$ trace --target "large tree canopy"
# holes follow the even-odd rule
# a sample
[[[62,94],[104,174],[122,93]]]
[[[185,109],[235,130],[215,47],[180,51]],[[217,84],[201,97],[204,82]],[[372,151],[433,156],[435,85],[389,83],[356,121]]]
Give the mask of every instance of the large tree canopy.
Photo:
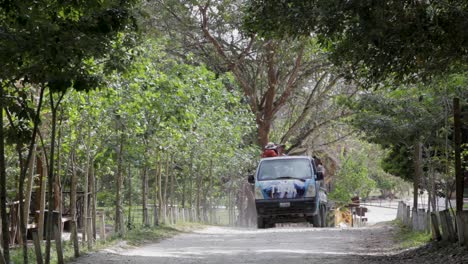
[[[319,35],[323,44],[332,51],[333,62],[347,70],[351,77],[364,77],[367,82],[376,83],[389,78],[397,81],[421,79],[441,73],[465,71],[468,60],[468,2],[463,0],[447,1],[419,1],[403,0],[399,1],[323,0],[302,0],[276,1],[252,0],[248,9],[248,15],[245,20],[246,27],[253,31],[268,36],[282,37],[287,36]]]

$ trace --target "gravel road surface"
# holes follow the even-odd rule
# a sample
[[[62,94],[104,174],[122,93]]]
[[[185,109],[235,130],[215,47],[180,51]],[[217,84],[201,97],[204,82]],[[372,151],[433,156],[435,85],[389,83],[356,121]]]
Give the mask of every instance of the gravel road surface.
[[[138,264],[161,263],[175,264],[198,263],[221,263],[225,264],[236,263],[263,263],[267,264],[292,263],[316,263],[327,264],[350,263],[362,263],[362,258],[390,253],[392,244],[390,237],[394,229],[387,225],[376,225],[376,226],[357,228],[323,228],[301,227],[280,227],[262,230],[242,228],[222,227],[210,227],[190,233],[184,233],[158,243],[150,244],[136,248],[117,247],[79,258],[75,263],[80,264],[113,263],[134,263]]]

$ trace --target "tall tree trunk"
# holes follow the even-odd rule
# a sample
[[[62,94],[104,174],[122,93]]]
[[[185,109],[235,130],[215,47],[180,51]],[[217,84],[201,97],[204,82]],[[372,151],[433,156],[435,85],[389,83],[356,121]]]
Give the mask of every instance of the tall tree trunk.
[[[128,227],[131,228],[132,228],[133,223],[132,220],[132,178],[130,165],[128,165],[128,176],[127,174],[128,182],[128,208],[129,206],[128,215]]]
[[[28,173],[26,190],[24,208],[26,209],[24,212],[24,217],[26,225],[29,221],[29,209],[31,205],[31,199],[32,191],[34,183],[34,165],[36,158],[36,145],[34,145],[33,148],[33,153],[28,165]]]
[[[72,167],[71,183],[70,190],[70,202],[71,224],[71,238],[73,245],[74,251],[74,255],[76,258],[80,256],[79,247],[78,235],[77,218],[77,210],[76,212],[77,204],[77,178],[75,154],[73,150],[71,159]]]
[[[197,168],[196,176],[197,174],[196,183],[196,191],[197,189],[196,198],[196,206],[197,220],[199,221],[203,220],[201,218],[201,213],[200,209],[201,205],[201,193],[203,192],[202,185],[202,173],[199,168],[198,170]]]
[[[191,150],[189,173],[187,177],[189,182],[189,188],[188,199],[189,207],[191,210],[193,206],[192,199],[193,180],[193,166],[194,152],[192,148]]]
[[[158,170],[159,166],[158,164],[160,155],[160,151],[158,150],[156,150],[156,155],[155,153],[156,159],[156,165],[155,172],[154,191],[154,208],[156,212],[157,210],[157,216],[155,211],[154,214],[153,225],[156,226],[159,224],[160,211],[160,207],[158,208],[156,208],[158,203],[159,198],[159,174]]]
[[[142,197],[143,217],[143,225],[147,227],[151,224],[149,222],[148,207],[147,203],[148,195],[148,171],[146,163],[146,161],[145,160],[145,164],[142,170]]]
[[[39,213],[38,228],[38,232],[40,240],[43,240],[44,236],[45,224],[45,219],[46,191],[46,186],[47,180],[46,175],[48,175],[48,169],[46,161],[45,163],[46,157],[46,153],[45,155],[43,148],[42,151],[42,157],[38,157],[37,159],[37,163],[38,173],[40,178],[40,182],[39,201]]]
[[[20,176],[19,181],[17,198],[19,202],[18,209],[18,214],[17,221],[12,221],[12,224],[16,222],[19,230],[17,234],[17,240],[23,251],[23,262],[27,264],[28,263],[27,234],[27,224],[24,217],[25,212],[29,213],[29,210],[24,209],[24,189],[25,189],[24,185],[26,177],[25,171],[27,170],[25,161],[22,154],[22,145],[18,143],[16,147],[18,154],[18,158],[20,170]],[[14,243],[14,238],[12,242]]]
[[[48,176],[48,210],[46,226],[46,249],[45,264],[50,264],[50,259],[51,241],[53,237],[54,228],[53,227],[53,210],[55,206],[54,201],[54,196],[53,194],[55,181],[54,164],[55,147],[56,127],[56,110],[54,106],[53,94],[50,90],[50,98],[51,102],[50,102],[52,110],[52,120],[51,135],[50,154]]]
[[[24,200],[24,183],[26,178],[26,174],[28,169],[23,166],[21,166],[19,190],[19,201],[20,223],[20,227],[22,239],[24,241],[22,249],[23,249],[23,262],[26,264],[28,263],[27,230],[28,219],[29,213],[29,204],[25,207]],[[38,101],[36,110],[35,115],[33,119],[33,127],[28,154],[24,164],[28,166],[30,172],[31,178],[33,174],[32,170],[34,161],[35,145],[39,122],[39,117],[42,106],[44,91],[45,89],[42,85],[40,88]],[[30,191],[29,191],[31,187],[28,186],[28,193],[25,198],[30,201]],[[20,163],[23,163],[20,153]],[[21,152],[21,148],[19,151]]]
[[[65,94],[65,91],[61,92],[57,101],[54,105],[53,91],[50,91],[49,97],[50,97],[51,110],[52,120],[51,132],[50,155],[48,175],[48,192],[48,202],[49,200],[48,209],[48,214],[46,226],[46,251],[45,264],[50,264],[50,254],[51,240],[53,236],[54,231],[53,224],[53,210],[56,205],[54,203],[54,197],[53,193],[55,182],[55,149],[56,145],[55,144],[57,124],[57,111],[62,99]],[[62,249],[57,246],[57,252],[60,257]],[[59,216],[59,225],[61,221],[61,216]],[[58,230],[60,236],[61,238],[60,230]]]
[[[115,232],[120,236],[124,236],[123,215],[122,198],[123,176],[123,171],[122,173],[123,165],[123,148],[124,142],[123,137],[123,133],[120,133],[119,145],[117,149],[117,167],[116,176],[117,180],[116,185],[116,207],[115,228]]]
[[[207,198],[209,202],[209,206],[208,206],[210,211],[209,216],[210,214],[210,222],[212,223],[214,222],[213,215],[213,202],[212,204],[213,199],[212,195],[213,195],[214,182],[213,177],[213,161],[214,160],[210,159],[209,178],[209,186],[207,192],[206,198]]]
[[[92,200],[90,204],[91,206],[92,227],[92,234],[93,244],[96,240],[96,236],[97,230],[96,231],[97,211],[97,201],[96,196],[97,198],[96,189],[96,175],[94,163],[94,157],[93,157],[91,165],[91,169],[90,188],[91,196],[90,196]]]
[[[170,189],[169,196],[171,208],[173,210],[169,211],[171,212],[171,217],[173,224],[175,224],[174,215],[175,210],[174,197],[175,196],[174,192],[175,178],[174,159],[174,155],[173,153],[171,160],[171,170]]]
[[[461,111],[460,102],[459,98],[454,98],[453,101],[454,123],[454,161],[455,159],[454,165],[455,169],[456,201],[456,208],[457,212],[463,212],[463,205],[464,179],[461,156],[462,150],[462,130]]]
[[[87,240],[88,250],[91,250],[93,245],[93,237],[92,233],[93,233],[92,217],[93,213],[92,214],[94,200],[93,202],[94,191],[93,188],[94,167],[94,165],[93,167],[94,160],[90,159],[88,179],[88,202],[87,223]]]
[[[162,219],[164,218],[161,218],[162,212],[162,208],[164,205],[162,194],[162,171],[163,155],[161,154],[159,155],[158,164],[157,183],[158,196],[159,204],[159,210],[158,214],[160,219]]]
[[[413,210],[417,211],[418,207],[418,195],[419,185],[421,177],[422,172],[421,167],[421,161],[422,157],[421,144],[418,140],[414,145],[414,160],[415,172],[413,182]]]
[[[9,242],[9,223],[7,213],[7,201],[6,178],[6,172],[5,151],[5,147],[4,142],[5,138],[4,133],[3,110],[5,108],[4,103],[4,92],[3,85],[4,84],[0,83],[0,211],[2,226],[2,232],[3,257],[6,263],[10,263]]]
[[[167,223],[167,216],[168,202],[168,198],[167,194],[169,177],[170,172],[169,170],[170,156],[169,151],[166,155],[166,161],[165,172],[164,191],[164,197],[163,195],[164,203],[164,223]]]
[[[88,213],[89,193],[89,184],[90,164],[90,157],[89,148],[88,150],[87,159],[86,170],[85,168],[86,173],[85,173],[83,186],[84,188],[83,206],[82,217],[82,246],[84,247],[88,238],[87,236],[88,224]],[[88,148],[90,147],[89,145]]]

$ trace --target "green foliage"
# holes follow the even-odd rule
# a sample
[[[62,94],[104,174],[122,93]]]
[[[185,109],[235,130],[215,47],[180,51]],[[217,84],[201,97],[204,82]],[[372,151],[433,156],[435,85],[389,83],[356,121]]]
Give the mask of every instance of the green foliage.
[[[5,70],[0,74],[0,79],[16,81],[21,79],[23,83],[43,84],[47,82],[50,89],[54,92],[64,91],[73,86],[75,90],[85,91],[96,88],[103,78],[95,72],[96,65],[94,61],[107,56],[117,47],[111,43],[119,43],[125,35],[118,32],[129,32],[136,29],[132,12],[134,1],[115,1],[111,0],[101,1],[72,2],[68,1],[6,1],[0,10],[0,27],[4,35],[0,41],[0,61]]]
[[[188,188],[194,188],[190,181],[194,182],[197,174],[210,175],[209,168],[212,162],[212,179],[204,176],[202,189],[207,189],[211,183],[210,199],[223,199],[226,194],[221,190],[227,182],[237,181],[253,163],[258,155],[258,151],[243,143],[243,139],[250,134],[254,128],[254,120],[246,106],[242,104],[240,94],[235,91],[227,91],[226,86],[235,86],[231,75],[216,75],[204,66],[195,66],[182,63],[163,52],[164,39],[146,41],[134,49],[139,53],[125,72],[112,74],[107,80],[107,89],[92,91],[85,95],[73,92],[64,100],[67,106],[64,111],[67,118],[64,129],[64,146],[67,151],[76,151],[81,160],[81,164],[85,163],[86,152],[88,147],[94,162],[100,183],[98,202],[101,206],[113,206],[115,199],[115,166],[116,162],[115,149],[119,143],[119,137],[123,134],[125,142],[123,158],[127,168],[125,180],[126,189],[125,196],[132,191],[132,200],[138,204],[141,200],[141,170],[146,167],[149,171],[150,186],[154,186],[155,169],[160,159],[160,154],[164,158],[169,155],[174,157],[174,164],[177,181]],[[182,196],[188,194],[178,187],[173,195]],[[129,175],[132,175],[133,189],[129,190]],[[150,195],[151,202],[155,191],[152,187]],[[78,148],[72,148],[74,142],[78,142]],[[166,171],[163,165],[163,178]],[[120,132],[115,128],[121,126]],[[76,127],[83,128],[76,131]]]
[[[411,150],[403,144],[396,144],[398,145],[393,145],[389,147],[390,149],[386,156],[382,161],[382,167],[386,172],[396,176],[400,177],[405,180],[410,181],[413,179],[414,171],[414,163],[412,158],[413,154]]]
[[[465,0],[447,1],[413,1],[409,0],[395,1],[371,1],[315,0],[301,1],[297,0],[279,1],[251,0],[249,4],[244,24],[248,28],[265,36],[273,36],[278,37],[319,35],[323,45],[331,51],[334,63],[346,71],[349,76],[358,79],[362,77],[361,83],[377,85],[388,79],[399,82],[407,80],[423,80],[429,77],[454,72],[465,72],[468,60],[467,45],[468,34],[466,30],[468,23],[466,19],[468,4]]]
[[[368,169],[369,157],[366,152],[352,149],[347,153],[342,153],[341,159],[343,163],[336,175],[336,179],[333,185],[334,187],[329,196],[332,200],[342,204],[346,204],[350,203],[352,197],[357,196],[364,198],[371,192],[376,185],[375,181],[370,178]]]

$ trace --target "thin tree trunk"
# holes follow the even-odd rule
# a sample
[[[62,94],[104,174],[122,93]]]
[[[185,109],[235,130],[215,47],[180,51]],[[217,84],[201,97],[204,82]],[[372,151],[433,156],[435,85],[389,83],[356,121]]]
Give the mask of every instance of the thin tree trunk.
[[[210,221],[212,225],[213,221],[213,212],[212,193],[214,181],[213,180],[213,161],[214,160],[210,159],[209,178],[209,184],[210,182],[207,192],[206,199],[208,199],[209,203],[208,201],[209,206],[208,206],[210,211],[209,216],[210,214]]]
[[[86,170],[85,168],[86,173],[85,173],[83,186],[84,188],[83,206],[82,217],[82,246],[84,247],[88,238],[87,236],[88,224],[88,218],[89,188],[89,184],[90,164],[90,156],[89,151],[88,149],[87,159]],[[88,144],[88,148],[90,147]]]
[[[56,127],[56,110],[54,107],[53,94],[50,90],[50,98],[51,102],[50,102],[52,110],[52,123],[51,134],[50,155],[48,175],[48,210],[46,226],[46,249],[45,264],[50,264],[51,245],[52,235],[54,230],[53,227],[53,210],[55,206],[54,203],[54,196],[53,194],[55,181],[54,164],[55,147]]]
[[[186,181],[187,176],[183,171],[181,174],[182,181],[182,185],[181,202],[180,200],[181,204],[181,206],[184,210],[185,206],[186,199],[185,195],[186,191],[187,179]]]
[[[148,208],[147,202],[148,196],[148,177],[146,161],[142,171],[142,197],[143,217],[143,224],[144,226],[148,226],[150,225],[149,221]]]
[[[21,240],[24,241],[23,246],[23,262],[26,264],[28,263],[27,232],[27,227],[29,212],[29,206],[25,207],[24,200],[24,183],[26,178],[27,168],[21,166],[19,190],[20,201],[19,202],[20,223],[20,227],[22,238]],[[42,85],[40,88],[37,107],[33,121],[33,127],[28,154],[24,164],[27,164],[30,169],[30,175],[32,172],[32,168],[34,161],[33,155],[35,151],[35,145],[36,137],[38,129],[39,121],[39,117],[42,106],[44,91],[45,89]],[[20,159],[20,163],[23,163],[21,155],[21,149],[19,157]],[[30,201],[30,193],[28,188],[28,192],[27,196]]]
[[[120,135],[120,140],[119,145],[117,151],[117,167],[116,176],[117,180],[116,187],[116,209],[115,228],[115,232],[120,236],[124,236],[123,217],[122,198],[123,176],[122,170],[123,164],[123,148],[124,142],[122,132]]]
[[[189,182],[189,189],[188,198],[189,208],[191,209],[193,204],[192,203],[192,196],[193,180],[192,182],[193,174],[193,164],[194,152],[195,151],[191,150],[190,162],[189,173],[187,177]]]
[[[95,215],[94,208],[94,198],[93,200],[94,194],[94,185],[93,181],[94,177],[94,165],[93,167],[94,161],[90,159],[89,173],[88,177],[88,182],[89,188],[88,186],[89,196],[88,208],[87,219],[87,239],[88,250],[91,250],[93,245],[93,214]]]
[[[159,191],[158,184],[159,184],[159,180],[158,173],[159,175],[158,169],[158,165],[156,165],[155,175],[154,188],[154,210],[155,210],[154,214],[153,225],[155,226],[159,225],[159,219],[158,219],[160,216],[159,208],[157,208]],[[156,150],[156,154],[155,154],[157,162],[159,159],[160,154],[159,150]]]
[[[30,211],[24,208],[24,186],[26,175],[25,171],[27,170],[23,157],[22,152],[22,148],[20,144],[17,144],[18,157],[20,170],[19,186],[18,191],[18,202],[19,200],[18,209],[18,214],[16,223],[19,228],[17,235],[17,240],[23,251],[23,263],[27,264],[28,262],[27,234],[27,222],[25,222],[24,214]],[[14,243],[14,238],[12,242]]]
[[[132,219],[132,182],[132,178],[130,166],[128,164],[128,176],[127,174],[129,184],[128,187],[128,202],[129,200],[128,207],[129,207],[128,214],[128,222],[129,228],[131,228],[133,224]]]
[[[47,163],[45,161],[45,154],[43,150],[42,152],[42,158],[37,157],[39,158],[37,160],[38,164],[37,166],[40,179],[39,206],[39,212],[38,231],[39,239],[42,241],[44,237],[45,223],[45,216],[46,194],[46,184],[47,180],[46,176],[48,173]]]
[[[31,203],[31,199],[32,191],[34,183],[34,163],[36,159],[36,145],[34,145],[33,150],[32,156],[29,162],[28,167],[28,172],[27,183],[25,199],[24,208],[26,209],[24,212],[24,217],[26,225],[29,221],[29,210]]]
[[[463,205],[464,179],[461,154],[462,154],[462,126],[461,115],[460,98],[454,98],[453,101],[454,123],[454,132],[453,130],[454,138],[454,162],[455,176],[456,198],[456,209],[457,213],[463,211]]]
[[[159,155],[158,164],[157,185],[158,191],[159,209],[159,213],[158,214],[161,219],[162,212],[162,208],[164,205],[162,194],[162,171],[163,155],[161,154]]]
[[[53,215],[54,203],[54,198],[53,191],[55,183],[55,167],[54,169],[55,161],[55,141],[56,137],[57,115],[57,109],[65,93],[64,91],[59,95],[59,99],[57,100],[56,105],[54,105],[53,94],[50,90],[50,99],[52,120],[51,137],[51,142],[50,147],[51,149],[50,154],[50,158],[48,176],[49,176],[48,189],[49,192],[48,197],[49,204],[48,209],[48,215],[46,229],[46,251],[45,264],[50,264],[50,251],[52,235],[54,231],[53,225]],[[57,248],[57,251],[62,251],[62,249]],[[60,218],[58,222],[61,222]],[[61,218],[61,216],[58,217]]]
[[[419,184],[421,177],[421,154],[422,156],[421,149],[421,143],[417,141],[414,145],[414,155],[415,161],[414,159],[415,172],[413,182],[413,210],[417,211],[418,207],[418,196]]]
[[[200,211],[201,201],[202,186],[201,187],[202,181],[202,174],[200,171],[200,169],[197,169],[197,174],[196,187],[197,191],[196,198],[196,206],[197,220],[200,221],[202,220],[201,217]]]
[[[92,200],[91,205],[92,225],[92,235],[93,243],[96,241],[97,237],[97,230],[96,226],[97,216],[97,201],[96,196],[97,198],[96,189],[96,174],[94,164],[94,156],[91,165],[92,172],[91,175],[91,181],[90,185],[91,191],[91,198]]]
[[[167,221],[167,216],[168,202],[167,189],[168,191],[169,172],[170,155],[171,154],[167,153],[166,158],[165,174],[164,189],[164,197],[163,195],[164,203],[164,223],[168,222]]]
[[[170,190],[169,194],[171,209],[171,219],[173,223],[174,224],[175,224],[174,217],[173,213],[175,208],[174,203],[174,193],[175,177],[174,160],[174,155],[172,155],[171,162],[171,173],[170,186]]]
[[[77,221],[77,214],[76,210],[77,206],[77,176],[75,160],[75,154],[73,151],[71,160],[72,166],[71,184],[70,191],[70,202],[71,224],[71,238],[73,245],[74,251],[74,255],[76,258],[80,256],[79,247]]]
[[[4,108],[4,92],[3,85],[4,84],[0,83],[0,211],[2,226],[2,232],[3,258],[7,264],[10,262],[9,243],[9,223],[7,213],[7,200],[6,177],[5,147],[4,142],[5,139],[4,134],[3,110]]]

